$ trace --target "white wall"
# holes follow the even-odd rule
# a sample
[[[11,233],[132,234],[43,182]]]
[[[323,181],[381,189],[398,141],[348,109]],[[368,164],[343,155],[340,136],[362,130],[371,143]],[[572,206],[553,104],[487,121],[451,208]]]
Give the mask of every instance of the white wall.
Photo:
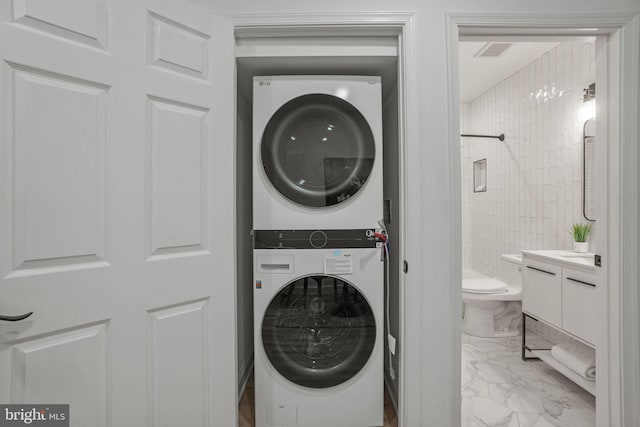
[[[497,135],[505,133],[505,141],[483,138],[461,138],[463,230],[463,266],[490,276],[495,276],[499,254],[516,253],[525,249],[572,249],[572,239],[568,231],[574,222],[587,222],[582,215],[582,151],[583,113],[582,90],[595,81],[595,41],[575,41],[562,43],[481,95],[462,108],[461,133]],[[474,192],[473,161],[487,158],[487,192]],[[595,222],[591,245],[595,249]]]
[[[236,144],[236,237],[237,241],[236,252],[236,273],[237,291],[236,295],[237,311],[237,338],[238,377],[239,393],[243,391],[253,367],[253,242],[250,233],[252,229],[252,207],[251,128],[251,106],[245,99],[238,95],[237,100],[238,111],[236,115]]]

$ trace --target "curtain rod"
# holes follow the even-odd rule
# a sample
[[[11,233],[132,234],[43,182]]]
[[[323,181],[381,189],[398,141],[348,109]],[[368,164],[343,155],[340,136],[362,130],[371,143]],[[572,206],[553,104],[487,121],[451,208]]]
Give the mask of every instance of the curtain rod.
[[[499,141],[504,141],[505,137],[504,133],[497,136],[487,135],[467,134],[462,134],[459,136],[464,137],[468,137],[487,138],[493,138],[501,140]]]

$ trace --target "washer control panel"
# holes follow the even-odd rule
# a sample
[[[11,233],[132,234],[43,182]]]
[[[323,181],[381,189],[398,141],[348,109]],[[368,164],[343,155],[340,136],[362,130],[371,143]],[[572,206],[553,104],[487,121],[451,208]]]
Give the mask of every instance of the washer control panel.
[[[379,240],[375,235],[377,230],[373,229],[350,229],[328,230],[325,229],[321,230],[253,230],[254,249],[322,249],[373,248],[378,247]]]

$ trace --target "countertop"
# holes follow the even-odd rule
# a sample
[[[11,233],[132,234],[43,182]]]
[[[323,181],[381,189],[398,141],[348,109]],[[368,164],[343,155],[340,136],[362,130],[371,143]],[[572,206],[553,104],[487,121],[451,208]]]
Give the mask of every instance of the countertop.
[[[582,269],[586,269],[595,273],[594,257],[594,253],[579,253],[567,250],[524,250],[522,252],[523,256],[528,257],[536,258],[543,261],[550,261],[556,264],[560,264],[570,267],[578,267]]]

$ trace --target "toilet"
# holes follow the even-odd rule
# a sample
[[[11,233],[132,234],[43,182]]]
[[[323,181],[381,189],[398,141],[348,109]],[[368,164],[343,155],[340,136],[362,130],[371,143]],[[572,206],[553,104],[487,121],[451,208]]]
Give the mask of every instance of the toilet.
[[[520,335],[522,290],[522,256],[518,254],[505,254],[500,256],[496,277],[491,278],[472,271],[463,271],[462,289],[463,311],[463,332],[469,335],[479,337],[494,337],[515,336]]]

